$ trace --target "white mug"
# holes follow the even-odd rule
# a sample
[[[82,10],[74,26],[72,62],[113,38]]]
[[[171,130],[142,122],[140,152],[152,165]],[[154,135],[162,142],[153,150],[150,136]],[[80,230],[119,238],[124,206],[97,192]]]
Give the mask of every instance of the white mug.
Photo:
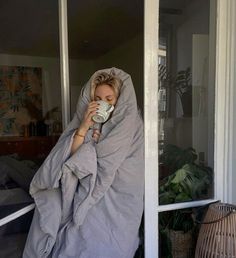
[[[110,113],[114,110],[114,106],[104,101],[100,100],[96,102],[99,103],[98,109],[95,115],[92,116],[92,120],[97,123],[102,123],[106,122],[109,117]]]

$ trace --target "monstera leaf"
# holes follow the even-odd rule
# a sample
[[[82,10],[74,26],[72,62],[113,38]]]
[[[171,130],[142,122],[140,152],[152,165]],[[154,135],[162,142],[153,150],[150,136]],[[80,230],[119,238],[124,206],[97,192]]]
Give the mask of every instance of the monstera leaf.
[[[161,186],[159,190],[160,195],[159,196],[160,200],[160,204],[174,203],[200,199],[204,198],[207,195],[210,184],[212,181],[212,173],[211,168],[201,167],[193,163],[191,164],[186,164],[181,168],[167,178],[166,183]]]

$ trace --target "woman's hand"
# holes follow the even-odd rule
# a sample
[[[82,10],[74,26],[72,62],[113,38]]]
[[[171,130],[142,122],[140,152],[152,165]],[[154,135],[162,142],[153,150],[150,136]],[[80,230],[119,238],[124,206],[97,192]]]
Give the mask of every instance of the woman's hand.
[[[93,102],[90,102],[86,111],[84,115],[84,117],[80,126],[78,129],[78,133],[85,136],[90,127],[94,125],[94,121],[92,120],[92,116],[95,115],[99,105],[100,104],[95,101],[91,101]]]
[[[76,151],[83,143],[85,137],[89,128],[90,127],[94,125],[94,123],[92,120],[92,116],[95,115],[99,105],[97,102],[93,101],[94,102],[89,103],[88,107],[85,113],[82,121],[80,126],[76,131],[74,135],[74,139],[71,148],[71,155],[73,155]],[[93,132],[93,137],[95,141],[98,141],[100,135],[99,130],[95,129],[93,130],[96,131],[96,130],[99,132]]]
[[[100,130],[98,129],[94,129],[93,131],[93,135],[92,136],[96,143],[97,141],[98,143],[100,136]]]

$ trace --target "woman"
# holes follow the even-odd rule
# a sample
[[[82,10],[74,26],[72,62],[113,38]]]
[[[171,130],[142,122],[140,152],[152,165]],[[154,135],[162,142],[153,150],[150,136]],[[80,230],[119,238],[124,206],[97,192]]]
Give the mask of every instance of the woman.
[[[31,184],[30,193],[35,198],[36,207],[34,216],[28,237],[23,257],[52,257],[104,258],[132,258],[138,246],[139,241],[138,234],[143,208],[144,173],[143,150],[143,125],[137,107],[136,98],[130,75],[116,68],[112,68],[96,72],[82,90],[75,116],[35,176]],[[94,126],[92,118],[96,113],[99,106],[95,101],[102,100],[116,106],[110,117],[99,130],[90,128]]]
[[[99,103],[96,101],[104,101],[111,105],[115,106],[116,103],[119,96],[121,86],[122,82],[119,78],[104,72],[100,72],[102,73],[96,74],[92,80],[91,85],[90,94],[92,102],[90,102],[84,116],[84,118],[78,129],[76,130],[74,140],[72,146],[72,155],[79,146],[83,143],[85,136],[90,128],[95,124],[92,118],[96,113],[99,108]],[[93,133],[93,137],[96,142],[99,140],[100,133],[99,129],[94,129]]]

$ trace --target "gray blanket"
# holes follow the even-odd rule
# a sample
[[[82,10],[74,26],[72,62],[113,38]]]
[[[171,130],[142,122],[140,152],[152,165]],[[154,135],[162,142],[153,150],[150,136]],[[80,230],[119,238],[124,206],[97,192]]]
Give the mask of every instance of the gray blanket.
[[[123,83],[120,96],[111,117],[102,127],[99,142],[95,143],[92,138],[92,129],[88,132],[84,142],[74,154],[70,157],[70,150],[75,130],[81,123],[85,109],[90,101],[90,80],[85,86],[81,92],[76,111],[73,119],[49,155],[32,180],[30,188],[30,193],[34,198],[36,205],[35,213],[26,244],[23,257],[28,258],[50,257],[57,258],[61,257],[86,258],[132,258],[139,244],[138,231],[140,225],[143,208],[144,176],[143,143],[143,123],[137,108],[136,98],[131,78],[128,74],[116,68],[102,70],[108,72],[113,72],[122,79]]]

